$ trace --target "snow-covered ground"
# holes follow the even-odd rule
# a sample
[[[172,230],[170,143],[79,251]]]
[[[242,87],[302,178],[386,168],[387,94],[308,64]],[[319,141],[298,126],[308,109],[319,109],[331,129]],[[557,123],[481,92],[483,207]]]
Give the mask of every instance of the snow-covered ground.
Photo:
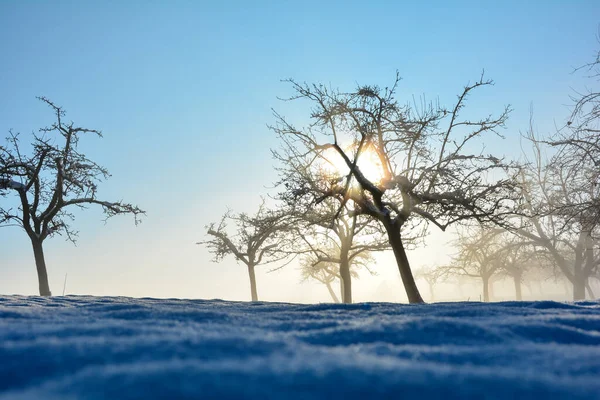
[[[428,399],[539,398],[600,399],[600,302],[566,304],[553,302],[453,303],[414,306],[382,303],[346,305],[307,305],[190,300],[141,299],[74,296],[47,298],[0,295],[0,399],[121,399],[242,398],[321,399],[408,398]]]

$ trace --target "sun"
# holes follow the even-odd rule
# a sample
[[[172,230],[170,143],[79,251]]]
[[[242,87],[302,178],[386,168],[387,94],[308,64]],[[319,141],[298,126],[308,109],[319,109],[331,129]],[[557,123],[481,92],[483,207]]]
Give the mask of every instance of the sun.
[[[377,184],[381,182],[384,176],[384,170],[377,152],[371,145],[363,148],[359,156],[358,165],[359,169],[366,178],[373,183]],[[341,155],[335,149],[331,148],[322,153],[323,166],[322,167],[324,173],[333,177],[342,177],[348,175],[350,169]],[[353,155],[352,146],[348,146],[344,151],[353,160]],[[358,183],[353,178],[351,183],[353,186]]]

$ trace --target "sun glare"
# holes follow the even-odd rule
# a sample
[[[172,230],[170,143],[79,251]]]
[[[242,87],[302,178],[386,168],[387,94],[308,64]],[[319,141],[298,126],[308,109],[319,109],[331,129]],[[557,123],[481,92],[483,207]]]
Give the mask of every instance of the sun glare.
[[[379,183],[383,178],[384,174],[382,165],[375,149],[369,147],[362,149],[358,162],[359,169],[367,179],[374,183]],[[348,174],[350,169],[340,154],[334,149],[330,149],[323,153],[323,168],[326,174],[334,176],[344,176]],[[350,157],[353,153],[350,146],[345,151]]]

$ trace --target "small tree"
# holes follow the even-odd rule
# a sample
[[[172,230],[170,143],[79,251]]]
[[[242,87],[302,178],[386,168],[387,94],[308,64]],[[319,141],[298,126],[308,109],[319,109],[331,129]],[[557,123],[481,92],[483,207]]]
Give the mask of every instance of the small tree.
[[[580,67],[575,71],[587,71],[591,85],[583,92],[577,92],[570,98],[574,103],[573,110],[564,127],[558,130],[552,139],[544,142],[556,148],[558,152],[553,158],[552,162],[569,175],[569,187],[570,195],[567,201],[558,202],[555,206],[560,213],[567,217],[584,221],[587,226],[593,229],[600,224],[600,91],[598,85],[600,81],[600,51],[598,51],[592,61]]]
[[[472,232],[464,232],[460,234],[455,244],[459,252],[451,264],[440,268],[444,276],[455,275],[481,279],[484,302],[490,302],[490,286],[493,282],[493,278],[503,266],[503,262],[501,254],[502,249],[499,243],[498,239],[502,232],[500,229],[487,229],[483,227],[478,227]]]
[[[32,151],[30,155],[25,154],[20,145],[19,136],[11,131],[5,145],[0,147],[0,195],[6,199],[9,193],[14,193],[19,200],[16,208],[6,205],[0,206],[0,226],[17,226],[24,229],[32,244],[37,271],[40,296],[51,296],[43,245],[46,239],[54,235],[65,235],[68,240],[74,242],[78,233],[70,227],[75,215],[70,210],[76,207],[85,208],[88,204],[100,205],[107,219],[117,214],[133,214],[137,225],[138,217],[145,212],[134,205],[120,201],[111,202],[98,199],[97,194],[98,183],[110,176],[107,170],[90,159],[78,150],[80,135],[92,134],[101,137],[101,131],[79,127],[72,122],[64,122],[65,111],[46,98],[38,98],[50,107],[54,113],[56,121],[48,127],[40,129],[38,134],[33,135]]]
[[[536,247],[536,242],[528,240],[523,240],[523,238],[509,232],[505,231],[496,238],[498,246],[498,254],[501,260],[501,265],[500,274],[510,277],[514,283],[516,300],[522,301],[522,286],[525,280],[531,275],[539,275],[540,270],[545,266],[545,262],[547,258],[547,252],[542,248]]]
[[[353,212],[347,208],[335,217],[337,210],[333,202],[326,200],[316,207],[303,213],[295,211],[296,219],[296,229],[292,232],[295,239],[292,254],[305,254],[304,260],[307,271],[316,272],[317,267],[335,271],[339,274],[342,303],[352,303],[352,278],[358,276],[356,268],[365,267],[371,274],[375,274],[369,266],[373,261],[370,253],[389,249],[389,244],[382,236],[382,232],[367,219]],[[330,263],[337,264],[334,268]]]
[[[498,115],[473,120],[462,116],[467,97],[478,88],[492,85],[491,81],[482,79],[465,87],[455,104],[449,109],[432,105],[417,108],[399,105],[394,96],[399,80],[397,76],[394,85],[384,89],[374,86],[360,86],[353,92],[345,93],[320,85],[301,84],[290,80],[295,95],[289,100],[306,99],[313,105],[311,115],[312,121],[306,128],[298,129],[276,112],[277,124],[272,127],[282,141],[282,149],[273,153],[282,164],[280,185],[285,188],[284,199],[291,204],[306,204],[311,207],[329,197],[338,200],[338,216],[349,203],[353,211],[381,224],[393,253],[410,303],[418,303],[423,301],[415,282],[405,250],[404,233],[414,227],[424,231],[430,223],[444,230],[452,224],[471,219],[483,222],[496,221],[513,206],[514,188],[512,177],[505,177],[508,166],[498,158],[483,153],[483,147],[477,148],[475,142],[487,133],[497,133],[508,117],[509,109],[505,109]],[[327,164],[336,166],[336,171],[324,180],[320,169]]]
[[[593,296],[589,280],[598,271],[600,263],[600,246],[598,240],[600,233],[600,93],[597,88],[592,87],[581,93],[576,93],[571,99],[575,102],[574,108],[565,125],[548,140],[539,140],[535,137],[531,124],[527,136],[532,145],[533,155],[529,166],[521,173],[522,189],[525,200],[523,204],[525,213],[529,215],[528,223],[520,227],[518,233],[545,248],[565,277],[572,284],[573,300],[584,299],[586,290]],[[596,86],[600,75],[600,51],[593,61],[579,68],[591,72],[589,77]],[[555,151],[548,160],[545,145],[551,145]]]
[[[570,163],[575,161],[563,158],[561,152],[555,153],[549,160],[545,155],[543,141],[537,140],[530,126],[527,137],[532,145],[532,154],[530,162],[519,174],[520,186],[523,199],[521,213],[526,216],[514,231],[518,234],[546,250],[562,273],[573,285],[573,300],[585,300],[585,290],[589,288],[588,281],[598,268],[600,261],[600,246],[597,238],[600,227],[597,223],[592,208],[579,206],[588,202],[595,203],[600,197],[600,191],[593,185],[588,185],[591,168],[579,168]]]
[[[343,303],[351,303],[352,298],[345,295],[345,286],[340,271],[341,267],[340,246],[332,240],[332,246],[328,248],[310,246],[311,250],[300,259],[302,278],[303,280],[312,279],[319,281],[325,285],[332,299],[336,303],[340,303],[340,299],[331,285],[337,280],[339,281],[341,295]],[[370,265],[374,262],[373,258],[369,252],[361,252],[353,257],[348,261],[349,267],[349,273],[352,278],[359,278],[358,270],[365,267],[372,275],[375,272],[370,269]]]
[[[322,261],[310,256],[305,256],[300,260],[302,280],[305,281],[309,279],[313,279],[325,285],[334,303],[340,303],[340,299],[335,292],[333,285],[336,280],[341,281],[339,270],[339,263]]]
[[[213,238],[197,243],[204,245],[214,254],[213,262],[219,262],[228,255],[233,255],[237,261],[246,265],[249,276],[252,301],[258,301],[255,270],[256,266],[280,261],[288,257],[288,254],[280,251],[284,246],[286,239],[285,233],[289,230],[289,218],[287,213],[268,210],[263,201],[255,215],[249,215],[245,213],[235,214],[229,211],[225,213],[218,225],[213,223],[207,226],[207,234]],[[232,234],[227,231],[227,222],[235,224],[236,233]]]
[[[359,244],[353,241],[349,236],[333,237],[334,233],[325,233],[326,239],[317,244],[314,240],[314,236],[310,239],[306,235],[302,235],[306,242],[306,247],[295,250],[305,253],[301,260],[302,274],[304,279],[313,278],[325,284],[331,293],[330,285],[335,279],[339,279],[342,302],[348,304],[353,303],[351,280],[359,277],[359,270],[365,269],[372,275],[376,275],[372,267],[375,262],[371,252],[384,250],[387,246],[383,244],[369,243]],[[331,295],[335,302],[337,296]]]
[[[428,267],[421,267],[415,271],[415,279],[421,279],[425,281],[428,285],[430,296],[429,301],[434,302],[435,300],[435,286],[439,283],[445,280],[444,272],[444,268]]]

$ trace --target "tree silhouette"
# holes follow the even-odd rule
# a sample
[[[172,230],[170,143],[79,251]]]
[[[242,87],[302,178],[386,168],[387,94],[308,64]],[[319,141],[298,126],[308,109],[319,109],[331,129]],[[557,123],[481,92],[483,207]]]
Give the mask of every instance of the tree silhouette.
[[[415,279],[419,280],[420,279],[424,280],[427,284],[429,289],[430,297],[429,301],[435,301],[435,286],[439,283],[445,280],[444,268],[426,267],[421,267],[415,271]]]
[[[540,259],[544,257],[543,253],[536,249],[535,242],[529,241],[523,241],[520,237],[505,232],[496,238],[499,246],[498,253],[501,260],[500,273],[513,279],[515,290],[515,297],[517,301],[522,301],[522,286],[526,273],[536,266],[540,265]]]
[[[551,139],[544,142],[556,148],[557,152],[552,158],[552,164],[564,171],[564,175],[568,175],[569,198],[554,205],[560,213],[566,217],[585,221],[586,225],[593,228],[600,223],[600,91],[598,85],[600,81],[600,50],[591,62],[579,67],[576,71],[585,71],[589,74],[587,78],[592,82],[584,92],[576,92],[571,98],[574,103],[573,110],[566,123]]]
[[[528,218],[521,218],[515,232],[524,238],[532,241],[538,246],[546,250],[562,273],[573,285],[573,300],[584,300],[589,278],[595,274],[600,264],[600,248],[597,237],[600,227],[596,222],[593,209],[587,208],[582,209],[578,205],[585,204],[583,200],[595,202],[600,192],[587,191],[595,186],[585,183],[590,169],[576,168],[568,165],[571,161],[562,159],[560,152],[555,154],[549,159],[545,156],[544,143],[536,138],[530,125],[527,137],[532,146],[532,154],[527,165],[519,173],[520,189],[523,199],[520,212]]]
[[[449,109],[424,103],[421,107],[400,106],[394,97],[399,80],[398,75],[392,86],[384,89],[374,86],[360,86],[352,92],[346,93],[320,85],[301,84],[289,79],[295,93],[289,100],[308,100],[311,105],[311,124],[299,130],[282,115],[275,113],[277,122],[272,128],[281,140],[281,148],[273,153],[281,163],[279,185],[285,189],[281,197],[289,204],[312,207],[330,197],[338,200],[338,217],[349,204],[354,213],[366,216],[380,223],[393,250],[409,301],[416,304],[423,301],[414,280],[406,253],[404,240],[405,232],[414,229],[425,231],[430,223],[444,230],[451,224],[473,219],[483,222],[499,221],[514,205],[514,181],[505,175],[510,166],[494,156],[483,153],[483,147],[477,148],[475,142],[487,133],[497,133],[508,117],[508,107],[495,117],[491,116],[476,120],[461,117],[467,98],[475,89],[491,85],[492,81],[481,79],[465,87],[455,104]],[[324,175],[323,166],[340,164],[344,166]],[[378,174],[366,174],[375,164]]]
[[[487,229],[478,225],[474,230],[461,233],[455,242],[458,252],[456,256],[451,264],[440,268],[444,276],[453,275],[464,276],[481,279],[483,296],[483,302],[490,302],[490,286],[493,278],[501,269],[503,265],[502,254],[502,248],[499,241],[499,238],[503,231],[500,229]]]
[[[213,261],[219,262],[228,255],[233,255],[236,260],[246,265],[249,276],[252,301],[258,301],[258,297],[255,270],[255,266],[276,262],[288,258],[290,254],[280,251],[287,241],[285,233],[290,229],[290,218],[286,212],[268,210],[263,200],[254,216],[243,213],[235,214],[229,211],[225,213],[218,225],[214,223],[207,226],[207,234],[213,238],[197,243],[205,245],[214,256]],[[236,232],[232,235],[227,229],[227,223],[234,223]]]
[[[65,111],[45,97],[38,98],[50,107],[54,113],[56,121],[48,127],[40,129],[34,136],[31,155],[25,154],[21,148],[18,135],[11,131],[5,145],[0,147],[0,194],[5,199],[11,192],[18,197],[18,207],[0,206],[0,226],[17,226],[24,229],[32,244],[37,271],[40,296],[51,296],[43,247],[44,240],[54,235],[65,235],[68,240],[74,242],[78,233],[70,227],[75,215],[70,211],[75,207],[84,208],[89,205],[100,205],[107,219],[117,214],[134,214],[136,225],[143,211],[137,206],[120,201],[112,202],[101,200],[97,197],[98,184],[110,176],[106,169],[88,158],[78,150],[80,136],[90,134],[101,137],[101,131],[79,127],[72,122],[64,122]]]
[[[290,252],[294,254],[303,254],[303,269],[311,274],[314,279],[324,278],[328,283],[331,278],[326,272],[335,271],[340,281],[342,303],[352,303],[352,278],[358,276],[357,267],[365,267],[371,274],[375,272],[368,266],[374,262],[370,256],[370,252],[383,251],[389,249],[389,244],[382,236],[382,232],[367,219],[346,209],[334,218],[337,210],[333,202],[327,200],[322,202],[316,207],[304,213],[295,212],[296,218],[296,228],[292,231],[295,238],[295,246]],[[319,272],[318,268],[323,268],[325,273]]]
[[[341,267],[340,246],[332,240],[330,248],[324,248],[320,246],[316,248],[311,245],[312,251],[302,256],[300,260],[301,272],[303,280],[312,279],[319,281],[325,285],[332,299],[336,303],[341,303],[340,299],[336,294],[332,285],[337,279],[340,284],[340,291],[343,303],[352,303],[351,297],[344,295],[346,286],[341,276],[340,269]],[[371,273],[375,273],[370,269],[370,265],[374,261],[372,256],[367,252],[361,252],[349,260],[349,273],[352,278],[359,278],[358,269],[363,268],[367,269]]]

